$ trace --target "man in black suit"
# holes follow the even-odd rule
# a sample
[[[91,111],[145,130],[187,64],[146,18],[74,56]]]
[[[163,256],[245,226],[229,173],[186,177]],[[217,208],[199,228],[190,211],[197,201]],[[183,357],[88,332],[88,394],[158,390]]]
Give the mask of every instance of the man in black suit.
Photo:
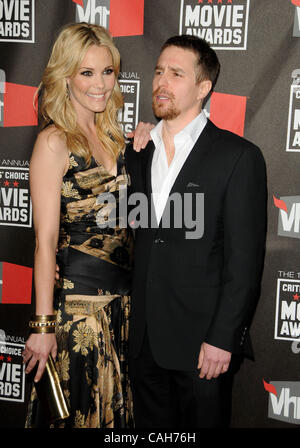
[[[216,127],[205,115],[202,109],[203,102],[215,85],[220,67],[216,54],[204,40],[193,36],[175,36],[167,41],[162,48],[155,70],[153,82],[153,112],[161,120],[151,132],[152,140],[141,154],[129,150],[125,153],[132,182],[132,192],[141,192],[147,196],[149,205],[149,222],[136,230],[135,259],[130,327],[130,373],[133,391],[136,427],[160,427],[179,428],[220,427],[229,425],[232,378],[240,357],[252,354],[248,330],[259,295],[264,255],[266,227],[266,184],[265,163],[259,148],[243,138]]]

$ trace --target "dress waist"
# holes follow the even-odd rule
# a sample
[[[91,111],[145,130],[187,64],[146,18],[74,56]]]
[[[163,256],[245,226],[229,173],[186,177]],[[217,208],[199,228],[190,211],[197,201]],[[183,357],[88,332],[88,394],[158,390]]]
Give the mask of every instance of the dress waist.
[[[121,297],[118,295],[95,296],[67,295],[65,302],[65,310],[67,314],[75,314],[83,316],[87,316],[92,315],[98,312],[103,309],[103,308],[114,300]]]
[[[57,255],[57,262],[60,268],[60,276],[63,283],[62,288],[64,294],[73,295],[73,294],[94,295],[111,295],[115,294],[124,295],[129,295],[131,288],[131,271],[122,267],[117,264],[105,261],[101,259],[87,254],[71,247],[67,247],[59,251]]]

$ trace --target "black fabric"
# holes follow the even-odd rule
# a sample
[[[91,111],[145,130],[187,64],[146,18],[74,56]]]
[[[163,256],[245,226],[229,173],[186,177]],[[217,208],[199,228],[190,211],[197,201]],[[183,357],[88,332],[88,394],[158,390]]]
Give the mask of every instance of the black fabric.
[[[81,252],[71,247],[69,247],[60,251],[57,257],[58,264],[61,266],[61,275],[69,280],[74,282],[76,288],[72,290],[72,294],[80,294],[93,295],[98,293],[97,289],[100,287],[104,291],[108,291],[112,294],[129,295],[131,287],[131,272],[117,265],[104,261],[100,258],[96,259],[95,257],[91,260],[90,255]]]
[[[182,371],[166,369],[159,367],[153,358],[146,331],[140,354],[137,358],[130,358],[129,367],[133,396],[135,424],[137,428],[211,428],[215,427],[224,428],[229,427],[231,414],[231,394],[233,382],[233,375],[239,367],[241,359],[235,358],[229,371],[215,379],[208,380],[199,378],[199,372],[196,368],[192,371]]]

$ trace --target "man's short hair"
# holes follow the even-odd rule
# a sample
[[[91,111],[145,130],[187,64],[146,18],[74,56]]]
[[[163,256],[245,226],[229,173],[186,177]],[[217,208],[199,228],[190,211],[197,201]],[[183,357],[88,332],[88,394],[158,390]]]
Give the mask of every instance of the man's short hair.
[[[178,35],[170,38],[164,43],[161,49],[161,52],[168,47],[174,46],[190,50],[194,52],[197,58],[196,77],[197,82],[208,79],[212,82],[212,91],[218,79],[220,68],[220,63],[216,54],[214,50],[210,46],[208,42],[203,39],[196,36],[188,35]]]

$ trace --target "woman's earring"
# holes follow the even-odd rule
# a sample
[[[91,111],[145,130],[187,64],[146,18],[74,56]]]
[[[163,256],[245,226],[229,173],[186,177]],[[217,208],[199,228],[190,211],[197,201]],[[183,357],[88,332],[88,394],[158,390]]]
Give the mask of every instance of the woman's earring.
[[[66,84],[66,99],[69,100],[70,98],[70,93],[68,84]]]

